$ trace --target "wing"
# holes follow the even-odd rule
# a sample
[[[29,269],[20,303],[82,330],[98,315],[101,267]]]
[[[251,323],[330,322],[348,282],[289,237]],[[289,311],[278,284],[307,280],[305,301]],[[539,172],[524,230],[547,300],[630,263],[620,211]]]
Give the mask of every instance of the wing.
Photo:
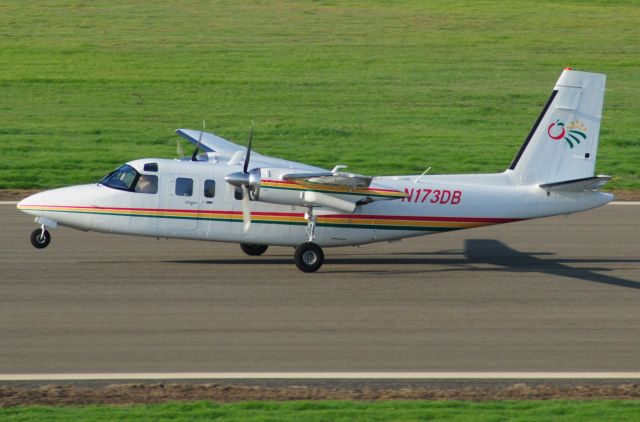
[[[197,144],[201,133],[202,133],[200,148],[207,153],[213,153],[217,156],[225,158],[234,164],[241,164],[244,160],[244,155],[246,152],[246,147],[237,144],[212,133],[202,132],[198,130],[184,129],[179,129],[175,132],[193,144]],[[252,148],[250,164],[251,168],[258,167],[278,167],[307,172],[324,172],[327,171],[321,168],[297,162],[267,156],[257,153]]]
[[[406,194],[397,190],[388,188],[385,186],[371,186],[373,179],[372,177],[349,173],[342,173],[321,172],[317,173],[290,173],[282,175],[282,180],[291,185],[297,186],[301,189],[332,195],[338,195],[342,197],[346,195],[352,199],[354,203],[367,203],[378,200],[388,200],[405,198]]]
[[[200,147],[203,151],[210,152],[218,152],[230,156],[234,155],[237,151],[246,151],[246,148],[216,135],[212,133],[202,132],[197,130],[183,129],[177,129],[176,133],[195,145],[197,144],[201,133],[202,133],[202,137]]]
[[[354,212],[358,205],[365,205],[377,200],[388,200],[404,198],[406,193],[380,185],[371,186],[374,178],[352,173],[339,172],[336,170],[346,166],[336,166],[332,171],[296,162],[265,156],[252,151],[250,164],[250,168],[260,168],[260,191],[256,200],[278,204],[328,207],[344,212]],[[200,147],[209,154],[228,159],[228,164],[243,164],[246,148],[213,134],[196,130],[179,129],[175,132],[196,145],[202,132]]]

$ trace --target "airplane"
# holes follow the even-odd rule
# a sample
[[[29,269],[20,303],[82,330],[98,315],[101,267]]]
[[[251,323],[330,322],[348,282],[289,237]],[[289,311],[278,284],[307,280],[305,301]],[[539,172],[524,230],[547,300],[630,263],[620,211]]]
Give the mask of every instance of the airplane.
[[[166,238],[192,239],[236,243],[250,256],[262,255],[270,245],[295,247],[294,260],[297,268],[308,273],[316,272],[324,262],[324,248],[372,243],[577,212],[595,208],[613,200],[613,194],[597,191],[612,177],[594,174],[606,76],[565,68],[540,114],[508,168],[504,172],[491,174],[371,176],[344,172],[345,165],[337,165],[331,170],[259,154],[252,150],[253,127],[250,131],[247,148],[202,130],[179,129],[175,132],[196,146],[192,156],[180,159],[151,158],[134,160],[119,167],[96,183],[53,189],[29,196],[18,203],[17,209],[33,216],[39,226],[31,235],[31,242],[38,250],[47,247],[52,239],[49,230],[61,226],[87,231]]]

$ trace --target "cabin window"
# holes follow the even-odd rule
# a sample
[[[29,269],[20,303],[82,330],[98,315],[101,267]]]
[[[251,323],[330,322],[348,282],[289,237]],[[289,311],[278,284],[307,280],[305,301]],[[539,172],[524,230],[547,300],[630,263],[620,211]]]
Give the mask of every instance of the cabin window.
[[[156,163],[147,163],[145,164],[144,165],[144,171],[153,172],[158,172],[158,164]]]
[[[103,178],[99,183],[103,185],[111,188],[120,190],[131,191],[133,186],[136,181],[138,176],[138,172],[132,167],[126,164],[125,164],[115,170],[108,175]]]
[[[243,198],[243,191],[241,187],[236,187],[234,190],[234,198],[237,200],[242,200]]]
[[[154,175],[144,174],[140,174],[135,186],[135,192],[141,193],[154,194],[158,193],[158,177]]]
[[[207,198],[213,198],[215,195],[215,181],[213,180],[209,180],[209,179],[204,181],[204,196]]]
[[[178,196],[192,196],[193,192],[193,180],[189,178],[177,178],[175,185],[175,194]]]

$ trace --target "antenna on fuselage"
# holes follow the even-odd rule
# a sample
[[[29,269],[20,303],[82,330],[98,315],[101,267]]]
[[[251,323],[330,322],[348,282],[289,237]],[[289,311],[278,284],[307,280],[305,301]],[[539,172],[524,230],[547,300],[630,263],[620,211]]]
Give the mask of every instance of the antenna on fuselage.
[[[430,166],[419,176],[414,180],[414,183],[418,183],[421,178],[431,170],[431,166]]]
[[[202,137],[205,129],[206,128],[205,124],[205,120],[203,120],[202,131],[201,131],[194,151],[191,158],[191,161],[197,161],[197,155],[199,151],[200,146]]]

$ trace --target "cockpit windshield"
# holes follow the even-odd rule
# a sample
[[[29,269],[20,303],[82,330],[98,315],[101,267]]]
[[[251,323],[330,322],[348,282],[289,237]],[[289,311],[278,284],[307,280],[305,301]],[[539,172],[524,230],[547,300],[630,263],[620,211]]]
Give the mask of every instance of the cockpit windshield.
[[[138,177],[139,173],[132,167],[126,164],[125,164],[120,167],[112,172],[101,180],[99,183],[105,186],[116,189],[123,190],[131,191]]]

